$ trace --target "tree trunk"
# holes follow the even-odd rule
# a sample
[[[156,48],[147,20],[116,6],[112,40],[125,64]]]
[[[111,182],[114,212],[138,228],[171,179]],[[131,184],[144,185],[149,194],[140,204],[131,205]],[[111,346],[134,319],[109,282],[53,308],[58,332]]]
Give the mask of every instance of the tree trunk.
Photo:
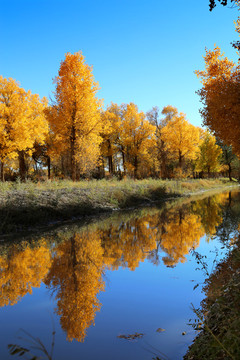
[[[51,178],[51,161],[50,156],[47,156],[47,161],[48,175],[48,180],[52,179]]]
[[[126,174],[126,170],[125,159],[125,155],[123,150],[121,151],[122,153],[122,158],[123,166],[123,170],[124,176]]]
[[[26,171],[25,154],[23,150],[18,152],[19,164],[19,173],[21,181],[24,182],[26,181]]]
[[[4,176],[4,163],[2,160],[1,163],[0,178],[1,182],[4,182],[5,181]]]
[[[76,131],[75,127],[76,126],[72,125],[70,141],[71,141],[71,148],[70,152],[71,156],[71,177],[72,181],[76,181],[76,168],[75,149]]]
[[[210,168],[209,166],[207,170],[208,172],[208,178],[210,178]]]
[[[138,167],[138,158],[136,155],[134,158],[134,179],[138,178],[137,177]]]
[[[181,170],[182,168],[182,159],[183,159],[181,151],[179,149],[179,166]]]
[[[112,175],[113,175],[113,162],[112,155],[110,155],[109,157],[108,155],[108,160],[109,174]]]
[[[112,153],[112,149],[110,140],[108,140],[108,153],[109,153],[112,155],[108,155],[108,160],[109,174],[112,175],[113,175],[113,158],[112,154],[110,153]]]

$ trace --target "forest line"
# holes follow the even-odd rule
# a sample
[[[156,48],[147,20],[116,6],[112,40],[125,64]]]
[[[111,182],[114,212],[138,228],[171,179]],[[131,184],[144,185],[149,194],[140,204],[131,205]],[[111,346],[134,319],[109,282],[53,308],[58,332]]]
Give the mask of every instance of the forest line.
[[[94,79],[91,66],[87,65],[81,52],[73,54],[67,53],[65,59],[61,63],[58,75],[54,81],[56,86],[54,95],[55,99],[51,104],[44,98],[25,90],[13,79],[0,77],[0,145],[1,179],[13,180],[19,176],[23,182],[28,178],[36,180],[55,178],[70,178],[74,181],[83,178],[107,178],[115,176],[120,179],[126,176],[136,179],[152,178],[178,178],[212,176],[218,173],[225,174],[232,180],[232,169],[235,177],[240,178],[240,162],[236,155],[239,151],[237,138],[240,127],[236,124],[233,129],[229,128],[226,115],[221,107],[223,90],[233,93],[229,107],[232,117],[237,115],[233,102],[236,94],[236,80],[239,70],[234,64],[222,56],[219,47],[207,52],[205,59],[206,71],[196,71],[197,75],[202,78],[203,88],[198,92],[205,106],[202,112],[205,125],[217,134],[217,138],[209,131],[193,125],[186,119],[186,115],[170,104],[161,110],[156,106],[146,113],[139,110],[136,104],[132,103],[119,105],[112,102],[104,111],[102,101],[97,98],[98,85]],[[224,83],[225,89],[219,90],[224,75],[225,79]],[[218,121],[223,113],[226,119],[222,122]],[[223,135],[227,125],[227,136]],[[222,128],[218,129],[220,123]]]

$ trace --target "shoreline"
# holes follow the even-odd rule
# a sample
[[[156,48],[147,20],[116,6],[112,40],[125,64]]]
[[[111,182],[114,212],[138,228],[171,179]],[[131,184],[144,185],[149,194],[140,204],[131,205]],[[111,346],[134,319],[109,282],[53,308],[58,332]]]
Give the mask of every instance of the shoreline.
[[[38,231],[38,229],[59,226],[65,222],[69,223],[95,217],[106,214],[145,207],[158,206],[177,199],[188,198],[194,199],[196,197],[213,193],[237,189],[240,185],[237,183],[231,183],[225,180],[179,180],[175,181],[171,180],[153,180],[134,181],[95,181],[76,183],[72,183],[68,182],[64,183],[50,184],[43,185],[40,189],[38,184],[18,184],[18,187],[4,191],[0,190],[0,197],[1,201],[0,212],[0,237],[8,237],[9,234],[20,234],[26,232]]]

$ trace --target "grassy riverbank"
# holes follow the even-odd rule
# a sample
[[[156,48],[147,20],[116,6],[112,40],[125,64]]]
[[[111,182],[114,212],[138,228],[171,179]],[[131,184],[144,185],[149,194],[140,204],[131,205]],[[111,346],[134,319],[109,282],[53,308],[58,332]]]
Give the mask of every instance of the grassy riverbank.
[[[240,355],[240,336],[239,332],[240,326],[240,272],[239,268],[240,260],[240,238],[238,234],[233,240],[233,249],[224,261],[219,264],[216,270],[205,283],[204,290],[207,296],[202,303],[202,310],[194,310],[200,321],[202,330],[190,347],[184,358],[186,360],[200,360],[204,359],[215,360],[226,360],[230,359],[235,360],[239,359]],[[197,329],[199,325],[195,324]]]
[[[237,183],[229,182],[225,179],[211,180],[168,180],[168,181],[148,179],[138,181],[130,180],[116,181],[118,180],[82,181],[74,183],[70,181],[54,181],[35,184],[31,182],[23,183],[16,182],[12,183],[8,182],[0,184],[0,198],[1,202],[0,211],[0,234],[5,234],[11,232],[17,232],[26,229],[62,221],[63,220],[73,220],[84,216],[95,215],[100,213],[152,204],[156,202],[162,202],[180,196],[187,196],[206,191],[218,189],[223,190]]]

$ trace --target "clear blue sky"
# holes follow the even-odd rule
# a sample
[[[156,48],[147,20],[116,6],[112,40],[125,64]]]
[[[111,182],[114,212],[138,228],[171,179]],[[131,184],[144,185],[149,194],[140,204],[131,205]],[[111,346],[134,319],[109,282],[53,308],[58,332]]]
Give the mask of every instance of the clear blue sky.
[[[219,5],[210,13],[207,0],[64,0],[0,0],[0,26],[1,34],[0,57],[0,74],[6,77],[11,77],[19,81],[21,86],[43,96],[51,96],[53,89],[52,79],[57,75],[60,63],[67,52],[73,53],[81,50],[88,64],[92,65],[95,78],[101,88],[97,96],[104,99],[105,106],[112,101],[119,104],[133,102],[137,104],[140,110],[147,111],[156,106],[174,105],[181,111],[186,113],[189,121],[196,125],[202,124],[198,110],[201,105],[195,91],[200,88],[200,83],[194,74],[194,70],[204,68],[203,56],[205,52],[205,47],[212,49],[216,43],[228,57],[236,61],[238,57],[230,42],[238,39],[233,22],[238,16],[238,9],[228,9]]]

